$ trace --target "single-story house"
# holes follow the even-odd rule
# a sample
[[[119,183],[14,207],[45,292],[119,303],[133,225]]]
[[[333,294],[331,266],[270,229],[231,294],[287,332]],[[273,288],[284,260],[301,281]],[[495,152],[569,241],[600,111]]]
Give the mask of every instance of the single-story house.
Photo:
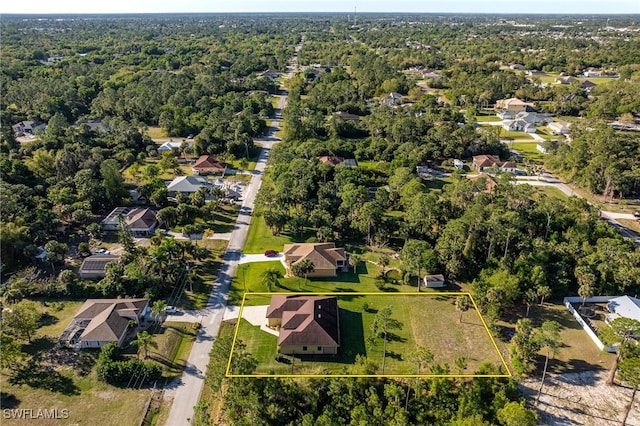
[[[595,87],[596,87],[596,84],[588,80],[586,80],[580,83],[580,87],[584,89],[586,91],[584,92],[590,93],[591,90]]]
[[[602,69],[590,67],[583,72],[584,77],[592,78],[593,77],[602,77],[604,73]]]
[[[194,175],[200,175],[220,173],[224,174],[226,168],[226,164],[218,160],[215,156],[211,155],[202,155],[196,161],[193,166],[192,169]]]
[[[515,63],[516,64],[513,64],[509,65],[509,68],[513,70],[525,70],[525,69],[524,65]]]
[[[430,288],[438,288],[445,287],[445,279],[443,275],[441,274],[436,274],[434,275],[425,275],[423,279],[423,283],[425,287]]]
[[[391,92],[391,93],[383,98],[383,103],[386,105],[391,107],[402,103],[402,95],[399,93],[395,92]]]
[[[40,122],[34,121],[22,121],[17,123],[12,126],[12,129],[17,136],[28,134],[31,135],[35,135],[36,133],[44,131],[46,128],[46,124]]]
[[[515,120],[522,120],[528,123],[536,126],[540,125],[544,122],[545,123],[549,123],[553,121],[553,119],[547,115],[534,112],[521,112],[515,115]]]
[[[306,259],[310,259],[314,267],[314,271],[308,274],[309,277],[335,277],[338,270],[348,268],[347,257],[343,248],[337,248],[334,243],[295,243],[293,244],[285,244],[283,251],[285,264],[289,270],[296,264]]]
[[[202,177],[188,176],[178,176],[167,184],[167,189],[170,195],[174,197],[177,193],[181,193],[187,195],[197,192],[203,187],[207,189],[211,188],[211,184],[206,180],[208,179]]]
[[[337,354],[340,346],[340,335],[339,312],[336,296],[296,296],[274,295],[268,308],[266,316],[268,321],[268,325],[272,327],[279,327],[278,348],[280,353],[292,355]]]
[[[144,321],[150,310],[148,299],[87,299],[60,338],[61,342],[70,346],[81,348],[100,348],[110,342],[115,342],[119,347],[123,344],[129,328],[129,322],[133,321],[139,325]]]
[[[545,142],[538,142],[536,145],[536,147],[537,151],[542,152],[540,153],[547,154],[548,152],[548,150],[544,143]]]
[[[497,114],[498,117],[504,119],[512,119],[517,113],[522,112],[536,111],[535,105],[531,103],[525,102],[517,98],[511,98],[507,99],[502,99],[497,101],[495,108],[498,111]]]
[[[120,217],[123,216],[126,224],[135,237],[145,237],[153,234],[158,224],[156,213],[149,208],[140,208],[118,207],[111,211],[101,223],[103,229],[112,231],[120,229]]]
[[[113,262],[117,262],[120,256],[112,255],[93,255],[84,259],[79,271],[79,275],[81,279],[100,279],[105,277],[106,273],[106,265]]]
[[[607,309],[609,312],[605,317],[605,321],[608,323],[617,318],[622,317],[628,318],[640,321],[640,299],[628,296],[623,296],[619,297],[613,298],[607,303]]]
[[[517,163],[513,161],[508,161],[503,163],[500,167],[500,171],[505,172],[516,174],[520,174],[518,173],[520,172],[517,167]]]
[[[569,128],[571,124],[567,122],[553,122],[548,125],[548,127],[552,134],[560,134],[564,135],[568,134],[570,130]]]
[[[182,146],[184,142],[180,141],[167,141],[157,148],[157,151],[161,154],[166,151],[172,151],[175,149],[180,149]],[[188,145],[191,146],[191,142],[187,142]]]
[[[564,84],[564,85],[573,83],[574,82],[578,81],[578,79],[572,76],[565,76],[556,80],[556,83],[559,84]]]
[[[502,163],[499,157],[495,155],[479,155],[477,156],[473,156],[473,167],[479,171],[481,171],[487,168],[492,168],[499,167]]]
[[[334,113],[334,115],[346,121],[353,121],[357,122],[360,121],[360,116],[348,112],[342,111],[338,111]]]
[[[502,126],[505,130],[510,131],[522,132],[529,133],[536,133],[535,125],[528,123],[520,118],[515,120],[504,120]]]
[[[316,158],[322,163],[327,164],[334,166],[340,165],[347,167],[358,167],[357,160],[353,159],[344,159],[343,157],[333,156],[320,156]]]
[[[442,74],[441,74],[437,71],[429,69],[426,69],[422,71],[422,78],[425,79],[439,79],[443,78]]]
[[[474,183],[474,187],[472,191],[476,194],[483,193],[492,194],[495,189],[497,185],[497,181],[490,175],[473,175],[471,176],[467,176],[468,179]]]
[[[546,72],[539,70],[530,70],[526,72],[526,75],[533,77],[534,76],[546,76],[547,74]]]

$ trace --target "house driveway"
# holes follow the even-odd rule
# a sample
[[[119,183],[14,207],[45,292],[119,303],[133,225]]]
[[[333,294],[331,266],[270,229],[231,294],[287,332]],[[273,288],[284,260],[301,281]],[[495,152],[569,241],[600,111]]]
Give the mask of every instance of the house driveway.
[[[247,320],[251,324],[255,326],[260,326],[260,329],[271,334],[278,336],[278,332],[267,327],[266,313],[269,305],[262,305],[260,306],[245,306],[242,310],[242,318]],[[236,306],[227,306],[223,316],[223,320],[226,320],[238,318],[240,307]]]
[[[283,260],[284,258],[283,254],[279,253],[276,257],[268,257],[263,254],[242,254],[239,261],[239,264],[258,262],[274,261]]]

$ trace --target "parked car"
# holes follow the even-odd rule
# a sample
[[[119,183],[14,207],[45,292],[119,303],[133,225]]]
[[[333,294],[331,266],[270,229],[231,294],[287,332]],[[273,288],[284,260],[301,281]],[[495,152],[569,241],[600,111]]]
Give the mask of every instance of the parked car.
[[[279,254],[279,252],[274,250],[266,250],[264,253],[265,256],[268,257],[277,257]]]
[[[172,314],[177,312],[177,310],[175,306],[168,306],[164,308],[164,312],[168,314]]]
[[[640,211],[634,211],[633,214],[635,217],[640,218]]]

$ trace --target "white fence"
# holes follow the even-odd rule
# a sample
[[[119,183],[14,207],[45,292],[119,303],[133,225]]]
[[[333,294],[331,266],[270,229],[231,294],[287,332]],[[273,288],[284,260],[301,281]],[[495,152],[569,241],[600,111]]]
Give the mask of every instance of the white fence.
[[[580,297],[565,297],[563,301],[568,310],[575,317],[579,324],[598,347],[600,350],[604,350],[608,352],[615,353],[617,348],[604,345],[602,342],[591,328],[584,320],[580,314],[573,308],[572,303],[582,303],[583,299]],[[596,296],[589,298],[587,298],[585,302],[592,303],[602,303],[607,302],[612,299],[612,296]]]

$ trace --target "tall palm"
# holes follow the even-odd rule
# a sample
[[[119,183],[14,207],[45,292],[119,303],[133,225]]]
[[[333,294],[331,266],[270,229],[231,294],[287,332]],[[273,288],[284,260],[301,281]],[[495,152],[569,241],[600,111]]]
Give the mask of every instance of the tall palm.
[[[469,309],[471,305],[469,298],[467,295],[461,295],[456,298],[455,303],[456,311],[457,309],[460,313],[459,320],[460,324],[462,321],[462,317],[463,313]]]
[[[279,286],[281,277],[282,279],[284,274],[279,270],[274,268],[270,268],[266,270],[261,274],[261,281],[263,285],[267,288],[270,293],[274,286]]]
[[[141,332],[143,333],[138,333],[136,340],[132,341],[131,345],[138,347],[142,351],[144,355],[144,359],[147,359],[148,355],[148,351],[149,347],[157,348],[158,347],[157,343],[153,340],[153,336],[146,331]]]
[[[168,306],[166,302],[163,300],[158,300],[153,303],[151,310],[151,312],[157,320],[162,319],[162,317],[165,312],[166,307]]]
[[[546,348],[546,352],[545,361],[542,378],[536,399],[536,404],[538,403],[542,392],[547,370],[549,357],[551,353],[555,354],[560,346],[561,342],[560,337],[560,324],[555,321],[545,321],[537,332],[536,335],[536,339],[540,345],[541,348]]]

